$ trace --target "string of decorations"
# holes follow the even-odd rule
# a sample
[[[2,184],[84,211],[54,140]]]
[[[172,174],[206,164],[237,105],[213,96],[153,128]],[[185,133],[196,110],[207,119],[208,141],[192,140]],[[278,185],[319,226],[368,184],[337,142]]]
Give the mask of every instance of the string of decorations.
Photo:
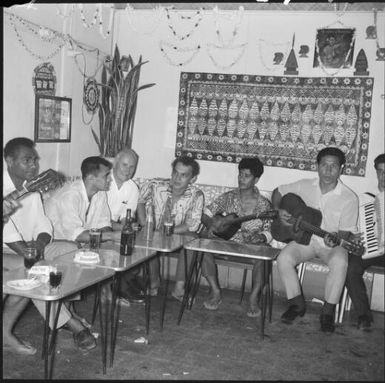
[[[288,57],[289,49],[290,51],[290,46],[291,42],[289,41],[285,43],[274,43],[263,39],[259,39],[258,50],[260,60],[263,66],[269,71],[274,72],[278,69],[280,69],[280,65],[273,65],[273,67],[268,67],[265,62],[264,57],[262,53],[262,43],[263,43],[268,46],[273,47],[273,51],[275,51],[277,46],[284,47],[285,47],[285,52],[282,61]]]
[[[96,7],[94,15],[91,22],[89,24],[86,20],[84,13],[84,9],[83,4],[78,4],[78,7],[80,11],[80,15],[82,22],[83,26],[87,29],[88,29],[96,25],[98,19],[99,30],[100,34],[105,40],[111,33],[113,21],[114,9],[113,7],[110,7],[110,12],[108,28],[105,34],[103,30],[102,4],[97,4]]]
[[[133,31],[139,34],[146,35],[151,35],[158,27],[160,23],[163,13],[164,8],[161,6],[157,6],[155,9],[155,15],[154,19],[149,19],[146,15],[147,23],[153,26],[150,29],[146,31],[140,30],[136,27],[134,25],[133,18],[134,14],[134,10],[132,6],[129,5],[131,4],[127,4],[126,11],[127,16],[128,20],[130,26]]]
[[[318,56],[319,65],[322,70],[326,75],[330,76],[334,76],[338,74],[341,70],[342,69],[344,69],[344,66],[348,58],[352,51],[353,46],[355,41],[355,29],[353,35],[350,45],[349,49],[342,64],[341,65],[336,71],[332,73],[327,70],[323,64],[322,60],[321,60],[319,47],[318,43],[318,39],[316,39],[315,44],[316,52]]]
[[[189,20],[194,19],[192,18],[198,17],[198,19],[193,26],[189,32],[183,35],[177,33],[171,21],[171,18],[169,10],[172,9],[173,11],[176,7],[167,7],[165,8],[168,21],[168,26],[172,32],[175,37],[179,40],[182,41],[188,38],[192,35],[199,25],[203,17],[201,12],[203,8],[201,8],[197,11],[196,12],[194,16],[188,17]],[[176,14],[182,19],[187,19],[187,17],[182,16],[177,13]]]
[[[207,52],[210,58],[216,67],[223,70],[226,70],[230,68],[236,64],[240,60],[243,55],[245,51],[245,49],[248,44],[249,43],[242,43],[242,44],[230,46],[222,46],[214,44],[207,44]],[[222,65],[220,64],[216,61],[211,53],[212,48],[220,49],[225,50],[231,50],[240,49],[239,53],[235,59],[228,65]]]
[[[86,79],[91,79],[95,78],[100,69],[102,68],[105,62],[105,60],[100,60],[99,50],[98,49],[97,56],[97,60],[96,67],[93,74],[91,75],[87,75],[86,72],[86,58],[84,54],[85,53],[80,53],[74,56],[74,60],[78,69],[78,70],[82,76]],[[84,66],[83,64],[84,70],[82,70],[78,61],[78,56],[82,56],[83,58]]]
[[[202,46],[198,45],[194,47],[186,47],[184,48],[178,47],[167,42],[166,41],[160,40],[159,42],[159,46],[162,53],[165,58],[169,63],[170,64],[174,66],[182,66],[187,64],[191,62],[200,50]],[[174,51],[179,52],[193,52],[189,58],[183,62],[176,62],[171,59],[165,50],[164,47],[166,47]]]
[[[102,37],[105,39],[110,36],[112,28],[113,23],[114,9],[113,7],[110,7],[110,11],[108,28],[106,31],[106,33],[104,33],[103,28],[102,9],[102,4],[99,4],[99,31]]]
[[[342,11],[343,12],[339,12],[338,7],[337,9],[337,5],[338,4],[334,3],[334,10],[336,13],[338,17],[339,17],[343,16],[346,12],[348,8],[349,4],[347,3],[345,3],[344,7]],[[338,6],[339,8],[339,3]]]
[[[215,22],[216,34],[220,43],[224,46],[228,46],[233,43],[233,42],[236,37],[243,18],[244,12],[244,7],[240,6],[236,16],[233,15],[229,18],[232,22],[235,18],[237,20],[231,35],[231,38],[226,41],[224,40],[220,31],[219,24],[219,17],[227,17],[222,14],[219,13],[218,5],[213,8],[213,10],[215,18]]]
[[[54,51],[46,56],[43,56],[39,54],[34,52],[27,46],[19,32],[16,26],[14,21],[15,19],[13,14],[9,14],[9,16],[10,22],[13,28],[20,43],[26,51],[39,60],[43,61],[47,61],[51,59],[57,55],[65,44],[65,40],[63,38],[62,40]],[[50,43],[54,43],[53,38],[52,40],[48,39],[49,40],[44,40]],[[37,35],[41,38],[41,37],[38,33]],[[22,19],[20,18],[17,16],[18,19]]]

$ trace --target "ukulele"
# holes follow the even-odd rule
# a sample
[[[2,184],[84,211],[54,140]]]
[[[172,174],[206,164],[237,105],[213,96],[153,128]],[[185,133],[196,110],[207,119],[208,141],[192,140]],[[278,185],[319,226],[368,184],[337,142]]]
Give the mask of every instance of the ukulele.
[[[241,228],[242,223],[248,221],[255,219],[273,219],[277,217],[278,213],[276,210],[269,210],[260,214],[253,214],[239,217],[236,213],[231,213],[225,216],[220,213],[214,215],[213,220],[217,217],[221,217],[223,221],[219,229],[213,232],[214,235],[223,239],[227,240],[233,237],[237,231]],[[209,228],[205,228],[202,235],[203,236],[207,235]]]
[[[297,195],[293,193],[288,193],[282,197],[280,204],[280,209],[284,209],[292,216],[289,220],[290,226],[283,224],[278,216],[272,223],[271,228],[271,233],[274,239],[278,241],[287,243],[293,240],[300,244],[308,245],[313,234],[322,238],[324,238],[327,234],[338,245],[346,249],[351,253],[358,256],[362,256],[365,251],[365,247],[360,244],[343,239],[336,234],[332,234],[320,228],[320,226],[322,219],[322,213],[318,210],[307,206],[303,200]]]
[[[29,192],[38,192],[43,193],[61,186],[64,182],[64,176],[61,174],[51,169],[48,169],[40,174],[29,181],[25,181],[20,189],[14,191],[5,196],[4,199],[15,200],[19,199]]]

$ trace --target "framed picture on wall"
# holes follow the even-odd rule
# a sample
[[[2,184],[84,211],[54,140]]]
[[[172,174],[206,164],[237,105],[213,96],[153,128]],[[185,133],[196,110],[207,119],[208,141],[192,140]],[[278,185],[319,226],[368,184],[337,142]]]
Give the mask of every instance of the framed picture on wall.
[[[35,101],[35,142],[71,142],[71,128],[72,106],[72,100],[68,98],[37,94]]]

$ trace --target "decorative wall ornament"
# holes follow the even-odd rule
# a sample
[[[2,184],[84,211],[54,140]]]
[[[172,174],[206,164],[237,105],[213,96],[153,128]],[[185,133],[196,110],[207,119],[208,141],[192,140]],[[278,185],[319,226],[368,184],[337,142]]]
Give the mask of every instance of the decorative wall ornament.
[[[298,74],[297,67],[298,69],[298,64],[295,56],[294,47],[295,36],[294,34],[292,44],[292,48],[290,52],[289,56],[285,64],[286,71],[285,69],[284,73],[286,75],[296,75]]]
[[[36,95],[43,95],[54,96],[56,92],[56,76],[54,68],[52,64],[48,62],[44,62],[46,63],[41,64],[34,69],[34,76],[32,80],[32,84]]]
[[[363,49],[361,49],[358,54],[356,59],[355,66],[356,71],[354,72],[354,76],[368,76],[369,74],[368,70],[367,72],[368,64],[368,63],[366,55]]]
[[[376,57],[377,55],[376,61],[385,61],[385,48],[378,48],[376,52]]]
[[[302,45],[300,46],[299,57],[302,58],[306,58],[309,56],[307,55],[309,52],[309,46],[307,45]]]
[[[186,155],[202,160],[236,163],[242,158],[258,156],[265,165],[316,171],[316,156],[319,150],[327,146],[338,146],[345,154],[347,159],[346,168],[346,175],[364,176],[367,159],[372,99],[373,78],[347,77],[336,78],[318,77],[290,77],[181,72],[176,145],[175,152],[177,156]]]
[[[334,75],[338,73],[341,68],[350,68],[352,65],[355,37],[355,29],[346,28],[342,29],[330,28],[324,29],[317,29],[313,67],[320,67],[329,75]],[[330,68],[338,69],[339,70],[333,73],[328,73],[325,69]]]
[[[94,114],[97,110],[99,106],[99,91],[96,80],[94,79],[89,78],[84,85],[83,94],[83,101],[86,106],[87,111],[90,113]]]
[[[281,52],[275,52],[274,55],[273,61],[274,65],[278,65],[281,64],[284,57],[284,54]]]

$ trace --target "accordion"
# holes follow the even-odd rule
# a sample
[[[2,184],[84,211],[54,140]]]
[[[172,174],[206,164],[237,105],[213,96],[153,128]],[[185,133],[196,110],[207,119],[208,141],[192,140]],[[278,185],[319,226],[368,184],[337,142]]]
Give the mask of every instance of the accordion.
[[[383,255],[384,251],[383,241],[384,235],[384,229],[383,225],[384,219],[384,200],[382,194],[382,198],[375,197],[368,193],[366,193],[360,196],[359,220],[360,230],[363,234],[366,250],[362,257],[364,259],[368,259]],[[382,243],[380,247],[379,238]]]

